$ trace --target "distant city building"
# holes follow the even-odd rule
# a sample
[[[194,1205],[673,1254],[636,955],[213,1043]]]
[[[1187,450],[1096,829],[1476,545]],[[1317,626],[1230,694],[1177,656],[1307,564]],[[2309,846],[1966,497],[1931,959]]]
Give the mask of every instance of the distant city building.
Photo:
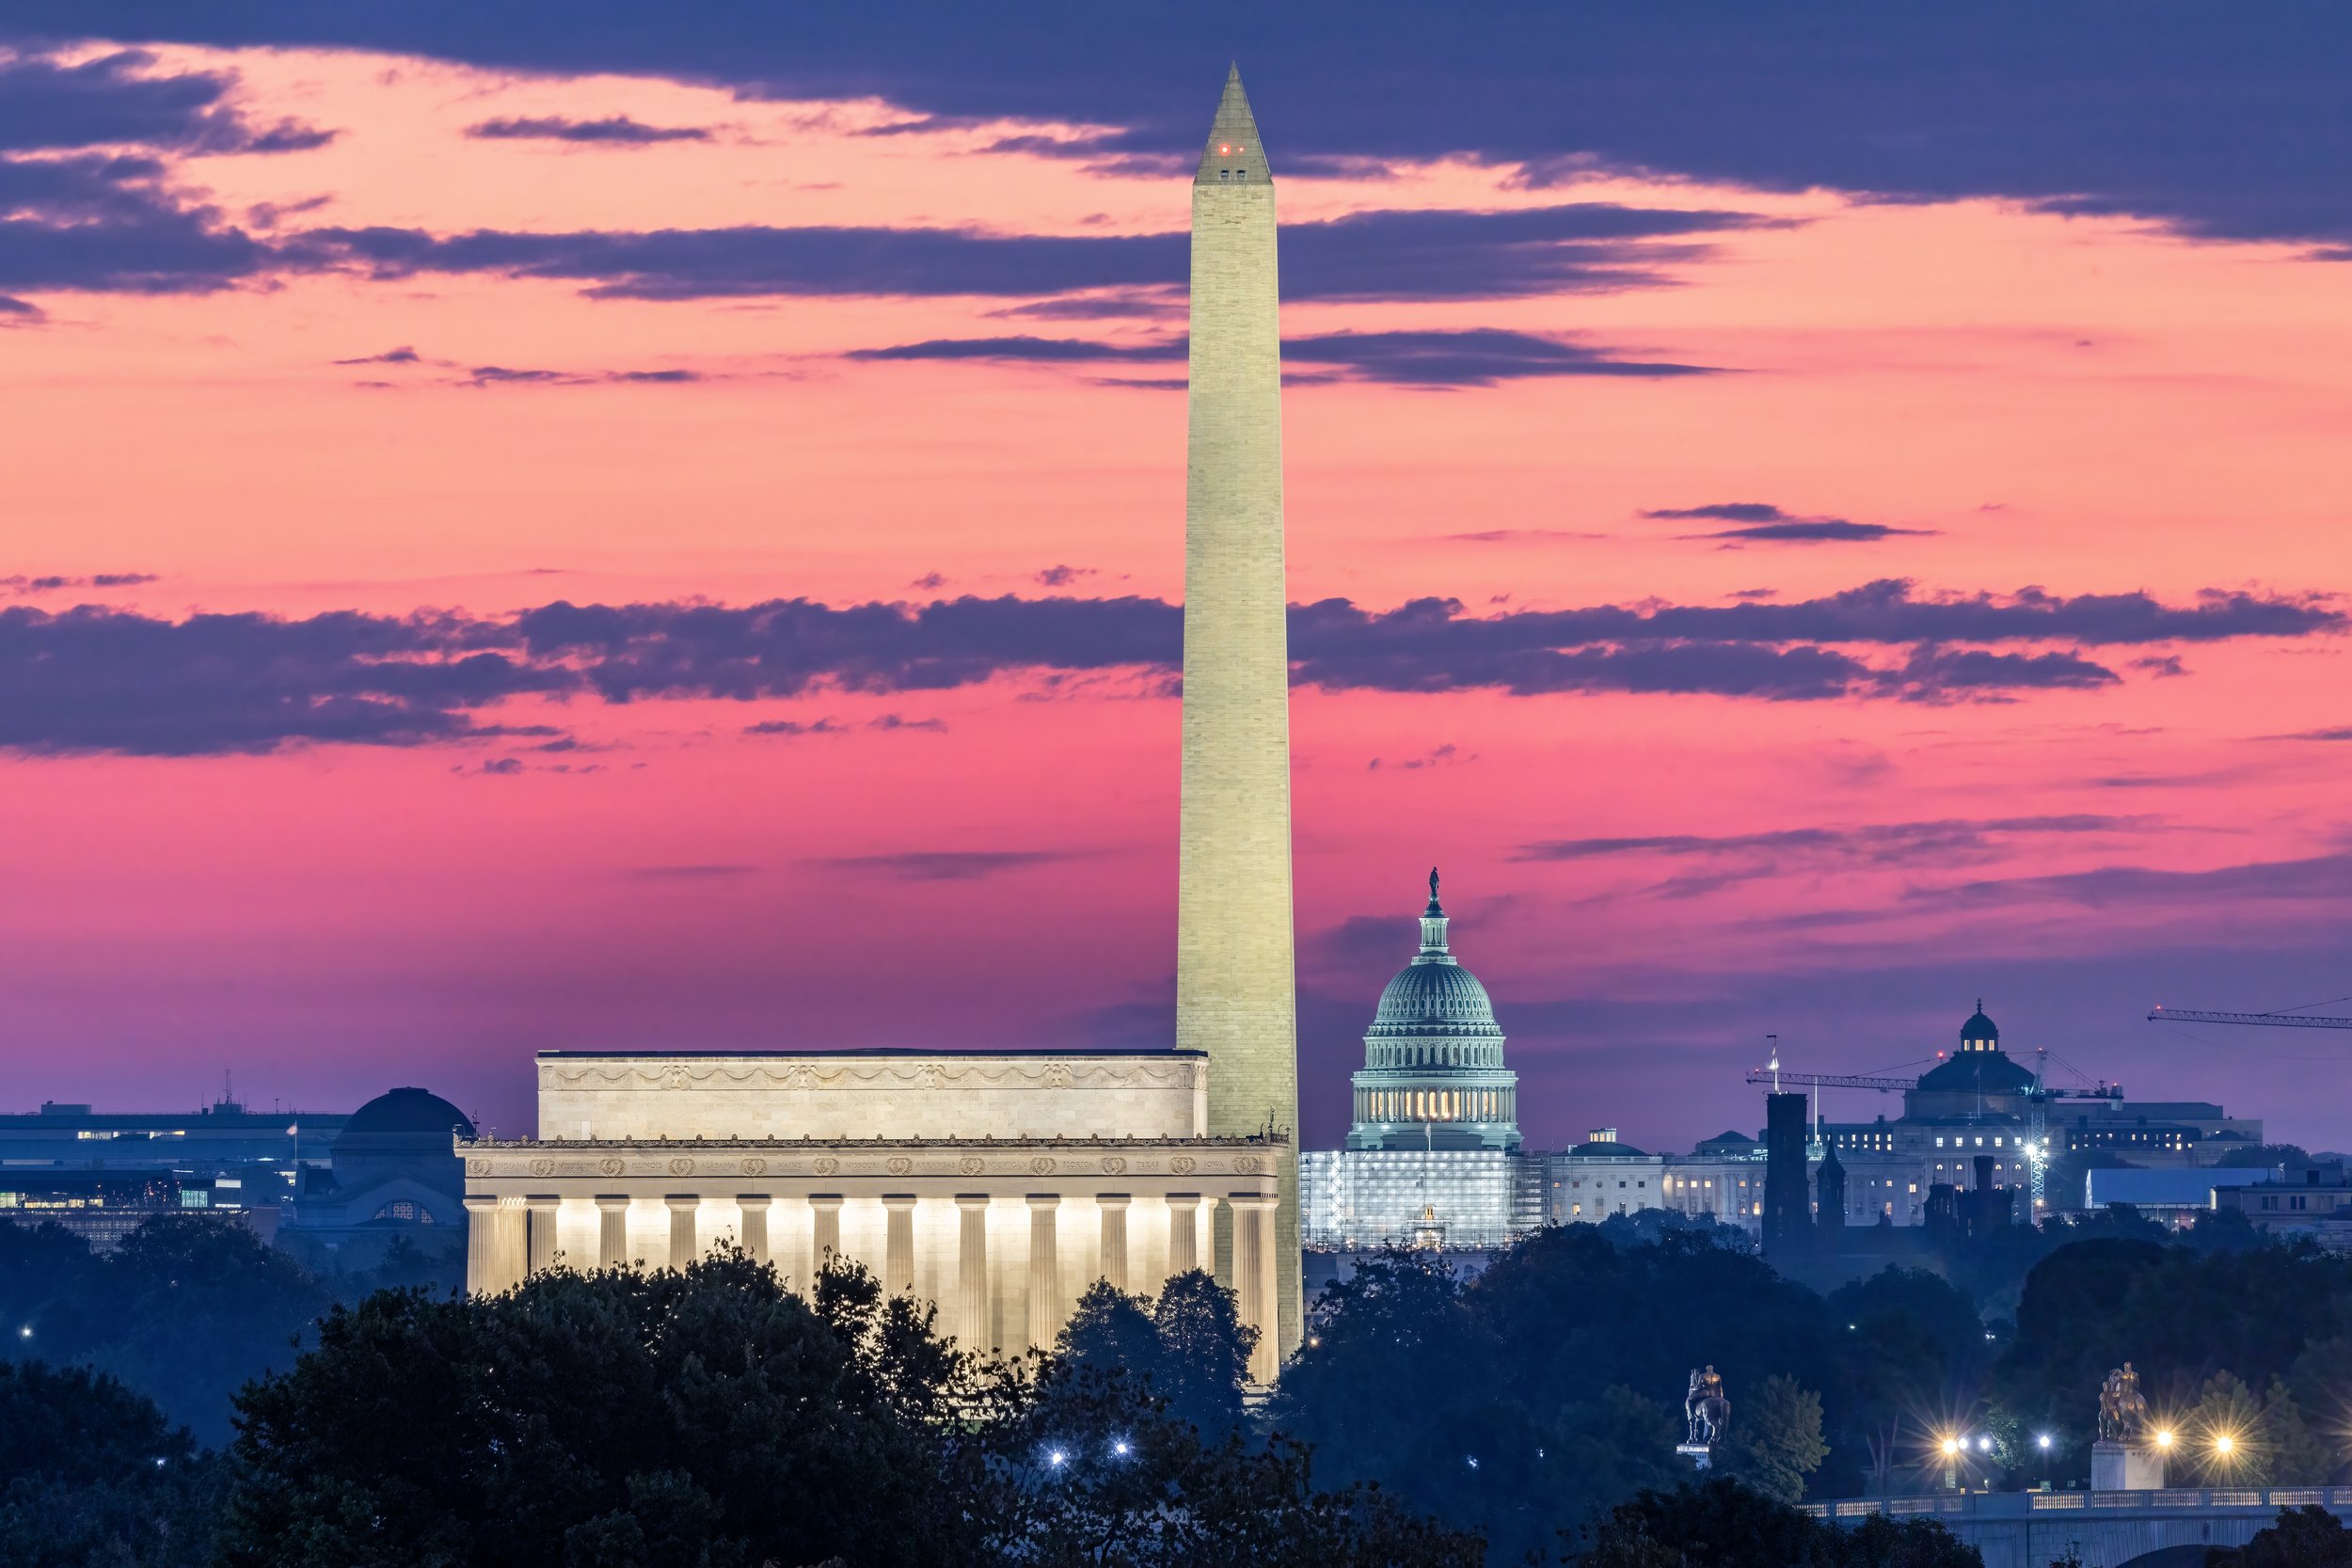
[[[2113,1084],[2058,1094],[2002,1049],[2002,1032],[1980,1006],[1960,1028],[1960,1048],[1903,1094],[1903,1114],[1893,1121],[1831,1121],[1819,1127],[1819,1137],[1847,1161],[1847,1224],[1872,1225],[1883,1215],[1899,1226],[1924,1221],[1924,1194],[1939,1182],[1961,1191],[1972,1184],[1978,1154],[1991,1154],[1996,1185],[2025,1188],[2032,1180],[2029,1140],[2046,1140],[2053,1162],[2068,1154],[2109,1154],[2140,1168],[2202,1168],[2264,1142],[2261,1119],[2233,1116],[2205,1101],[2128,1101]],[[2075,1208],[2085,1195],[2046,1185],[2046,1211]]]
[[[1644,1209],[1667,1209],[1664,1186],[1665,1156],[1647,1153],[1620,1140],[1615,1127],[1591,1130],[1586,1141],[1571,1149],[1547,1156],[1549,1217],[1555,1224],[1597,1223],[1613,1214],[1630,1214]]]
[[[269,1236],[307,1171],[325,1168],[345,1116],[255,1110],[227,1097],[190,1113],[97,1112],[89,1103],[48,1101],[37,1113],[0,1115],[0,1220],[57,1223],[102,1248],[110,1248],[138,1224],[158,1212],[205,1214],[239,1221]]]
[[[1930,1198],[1940,1184],[1963,1196],[1976,1189],[1979,1157],[1988,1157],[1992,1189],[2018,1192],[2012,1210],[2018,1222],[2080,1207],[2087,1198],[2079,1178],[2072,1185],[2049,1180],[2048,1172],[2068,1154],[2112,1157],[2140,1169],[2203,1169],[2264,1141],[2261,1119],[2230,1117],[2218,1104],[2197,1101],[2133,1101],[2111,1084],[2058,1092],[2003,1050],[2000,1030],[1979,1006],[1962,1024],[1958,1049],[1902,1093],[1902,1115],[1862,1122],[1815,1121],[1808,1158],[1816,1167],[1826,1149],[1836,1149],[1846,1173],[1846,1226],[1926,1224]],[[2028,1216],[2033,1165],[2046,1152],[2043,1212]]]
[[[419,1087],[399,1087],[370,1101],[345,1119],[324,1169],[310,1168],[278,1240],[320,1267],[336,1272],[373,1265],[396,1237],[405,1237],[427,1252],[461,1250],[467,1237],[464,1168],[453,1140],[474,1136],[475,1127],[453,1104]]]
[[[2084,1207],[2096,1212],[2122,1204],[2144,1218],[2182,1229],[2219,1206],[2217,1190],[2263,1183],[2276,1183],[2280,1178],[2276,1168],[2241,1167],[2217,1169],[2100,1168],[2085,1173]]]
[[[2341,1164],[2288,1172],[2264,1172],[2265,1180],[2239,1185],[2216,1185],[2211,1194],[2214,1208],[2240,1212],[2257,1228],[2275,1235],[2308,1238],[2333,1251],[2352,1251],[2352,1175]]]
[[[1739,1226],[1754,1234],[1760,1232],[1764,1205],[1765,1147],[1761,1141],[1731,1131],[1699,1143],[1689,1156],[1670,1156],[1663,1162],[1661,1207],[1690,1217],[1710,1217],[1719,1223]]]
[[[1301,1153],[1303,1227],[1309,1248],[1351,1252],[1393,1243],[1479,1249],[1498,1247],[1545,1222],[1543,1157],[1524,1155],[1517,1116],[1518,1075],[1503,1065],[1504,1037],[1485,988],[1452,953],[1435,871],[1429,899],[1420,918],[1420,951],[1386,986],[1366,1036],[1364,1067],[1353,1075],[1353,1117],[1343,1148]]]
[[[1999,1029],[1979,1006],[1962,1024],[1958,1048],[1902,1091],[1903,1113],[1862,1122],[1826,1121],[1800,1091],[1766,1097],[1779,1137],[1785,1193],[1777,1221],[1802,1246],[1812,1247],[1832,1202],[1850,1248],[1874,1245],[1852,1235],[1858,1227],[1925,1227],[1937,1218],[1963,1229],[2027,1220],[2034,1164],[2043,1161],[2045,1203],[2041,1216],[2109,1201],[2089,1194],[2078,1167],[2062,1182],[2056,1174],[2067,1154],[2122,1164],[2124,1171],[2093,1171],[2091,1179],[2179,1172],[2198,1207],[2210,1207],[2212,1189],[2243,1180],[2215,1166],[2233,1153],[2262,1146],[2264,1123],[2204,1101],[2134,1101],[2114,1085],[2054,1092],[2003,1051]],[[1582,1150],[1549,1157],[1549,1215],[1555,1223],[1576,1223],[1619,1212],[1616,1181],[1624,1179],[1627,1213],[1645,1206],[1740,1226],[1762,1242],[1775,1218],[1767,1189],[1770,1129],[1762,1141],[1733,1130],[1701,1142],[1688,1155],[1613,1150],[1606,1173]],[[2150,1205],[2176,1215],[2185,1211],[2168,1186]],[[1651,1196],[1639,1187],[1650,1161],[1658,1166]],[[1822,1165],[1834,1158],[1836,1169],[1825,1183]],[[1787,1087],[1801,1090],[1803,1078],[1791,1074]]]

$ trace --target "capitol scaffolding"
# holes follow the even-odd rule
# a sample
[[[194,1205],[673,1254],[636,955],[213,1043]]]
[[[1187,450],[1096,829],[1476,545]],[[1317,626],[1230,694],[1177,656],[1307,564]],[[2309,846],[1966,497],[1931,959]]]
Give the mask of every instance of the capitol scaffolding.
[[[1365,1040],[1365,1066],[1353,1075],[1352,1124],[1343,1149],[1305,1151],[1300,1155],[1304,1243],[1311,1249],[1351,1253],[1391,1243],[1458,1250],[1496,1249],[1543,1224],[1545,1191],[1543,1163],[1524,1156],[1517,1115],[1517,1074],[1503,1067],[1503,1037],[1486,990],[1451,952],[1437,873],[1432,870],[1418,954],[1386,987]]]

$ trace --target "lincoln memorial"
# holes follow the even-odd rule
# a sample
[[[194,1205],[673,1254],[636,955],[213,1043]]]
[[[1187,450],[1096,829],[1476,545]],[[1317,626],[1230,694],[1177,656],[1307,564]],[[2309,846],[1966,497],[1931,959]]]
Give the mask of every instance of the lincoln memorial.
[[[892,1293],[910,1291],[939,1306],[941,1328],[968,1350],[1049,1348],[1079,1294],[1099,1278],[1129,1292],[1154,1293],[1170,1275],[1209,1265],[1217,1208],[1230,1210],[1232,1288],[1243,1321],[1263,1330],[1250,1375],[1270,1383],[1277,1366],[1277,1183],[1287,1135],[1208,1136],[1209,1063],[1199,1051],[1075,1050],[1044,1053],[898,1050],[724,1053],[546,1052],[537,1057],[538,1137],[529,1140],[460,1139],[470,1222],[468,1290],[501,1291],[533,1273],[556,1267],[681,1266],[717,1245],[737,1244],[803,1288],[830,1258],[859,1261]]]

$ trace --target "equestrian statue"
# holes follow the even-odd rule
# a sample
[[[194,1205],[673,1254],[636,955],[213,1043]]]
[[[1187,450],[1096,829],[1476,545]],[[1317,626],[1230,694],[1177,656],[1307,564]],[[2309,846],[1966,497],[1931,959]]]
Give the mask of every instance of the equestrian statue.
[[[2099,1440],[2129,1442],[2137,1438],[2149,1418],[2149,1405],[2140,1391],[2138,1375],[2127,1360],[2122,1367],[2110,1371],[2102,1386],[2098,1425]]]
[[[1688,1446],[1695,1448],[1709,1447],[1722,1439],[1727,1431],[1729,1407],[1722,1379],[1711,1365],[1690,1372],[1685,1409],[1689,1432]]]

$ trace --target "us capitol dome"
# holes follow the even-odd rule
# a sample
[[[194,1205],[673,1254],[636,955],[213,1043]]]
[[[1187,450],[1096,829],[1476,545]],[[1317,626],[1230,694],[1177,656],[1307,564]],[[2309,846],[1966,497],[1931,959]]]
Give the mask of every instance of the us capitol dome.
[[[1345,1147],[1352,1150],[1519,1149],[1522,1141],[1516,1118],[1517,1074],[1503,1068],[1504,1037],[1484,986],[1450,951],[1437,870],[1431,870],[1429,901],[1421,916],[1421,950],[1386,986],[1365,1040],[1365,1068],[1353,1075],[1353,1117]]]
[[[1420,949],[1385,987],[1365,1037],[1364,1068],[1353,1074],[1353,1113],[1344,1148],[1301,1151],[1302,1214],[1311,1279],[1344,1267],[1343,1259],[1389,1243],[1471,1252],[1499,1248],[1543,1223],[1543,1157],[1525,1154],[1517,1117],[1517,1075],[1503,1066],[1504,1037],[1484,986],[1451,952],[1436,871],[1431,871],[1429,901],[1420,916]]]

